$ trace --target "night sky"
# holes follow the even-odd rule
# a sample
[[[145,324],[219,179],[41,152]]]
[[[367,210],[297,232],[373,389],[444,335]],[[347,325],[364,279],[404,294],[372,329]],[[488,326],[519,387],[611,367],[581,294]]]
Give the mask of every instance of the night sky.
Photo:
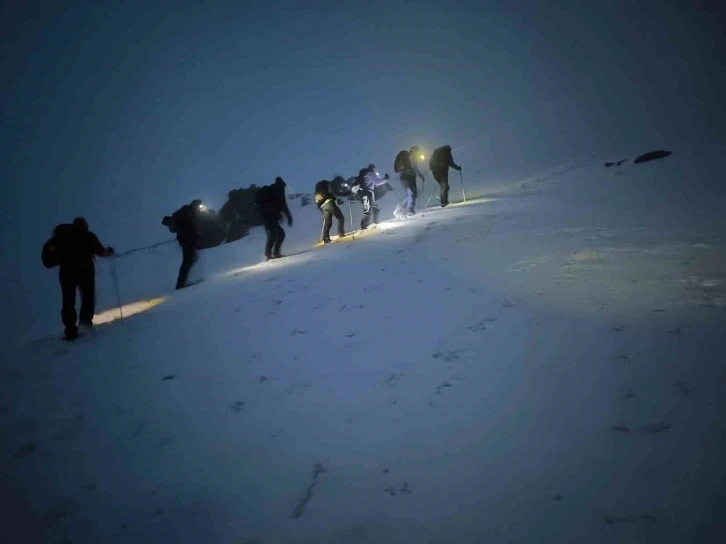
[[[371,161],[390,173],[395,152],[416,143],[428,149],[449,143],[463,166],[474,161],[494,171],[509,166],[602,151],[641,153],[667,142],[721,136],[726,125],[726,24],[715,3],[680,2],[681,8],[661,6],[666,2],[586,2],[577,7],[561,7],[559,2],[292,1],[228,2],[176,0],[172,2],[3,2],[0,26],[2,45],[2,127],[0,145],[6,191],[2,203],[4,276],[43,274],[39,251],[54,225],[83,214],[102,241],[122,251],[172,237],[160,223],[161,217],[197,197],[219,210],[230,188],[271,183],[280,174],[294,191],[310,191],[317,180],[339,173],[349,177]]]

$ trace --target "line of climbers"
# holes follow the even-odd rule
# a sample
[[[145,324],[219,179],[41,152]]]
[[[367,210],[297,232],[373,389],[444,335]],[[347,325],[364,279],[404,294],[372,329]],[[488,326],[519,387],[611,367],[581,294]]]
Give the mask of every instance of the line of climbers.
[[[264,257],[265,261],[283,257],[281,250],[286,234],[280,223],[285,218],[289,227],[294,225],[285,192],[286,182],[278,176],[273,184],[259,188],[254,185],[230,191],[226,202],[219,213],[205,207],[200,200],[195,200],[162,219],[162,224],[175,234],[182,251],[182,261],[177,278],[176,289],[186,288],[190,269],[197,260],[199,250],[238,240],[246,235],[255,226],[263,226],[266,234]],[[91,328],[95,309],[95,256],[108,257],[114,254],[113,248],[102,246],[95,234],[89,231],[87,221],[80,216],[71,223],[55,226],[52,238],[42,247],[42,262],[47,268],[60,267],[59,276],[62,294],[62,317],[66,339],[73,340],[78,336],[78,324]],[[380,210],[377,201],[387,193],[394,190],[388,174],[381,176],[375,165],[371,164],[347,180],[337,175],[332,181],[322,180],[315,184],[314,202],[323,215],[322,242],[331,243],[330,233],[333,217],[337,220],[338,236],[346,236],[344,216],[339,206],[345,199],[362,202],[363,213],[360,225],[362,231],[378,223]],[[398,174],[406,196],[403,202],[406,211],[400,217],[414,216],[417,196],[417,179],[426,180],[419,168],[419,161],[425,159],[418,146],[398,152],[394,162],[394,171]],[[434,150],[429,162],[429,167],[440,188],[439,193],[440,206],[445,207],[449,204],[448,169],[462,170],[454,161],[450,145]],[[76,321],[75,299],[77,289],[81,296],[80,318]]]

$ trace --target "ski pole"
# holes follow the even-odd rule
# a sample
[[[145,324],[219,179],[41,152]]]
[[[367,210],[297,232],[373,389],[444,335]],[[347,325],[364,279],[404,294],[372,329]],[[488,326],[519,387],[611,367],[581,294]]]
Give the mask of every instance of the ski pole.
[[[319,242],[322,241],[323,237],[324,230],[325,226],[325,222],[323,220],[323,224],[321,228],[321,233],[319,238]]]
[[[350,230],[353,231],[353,222],[352,207],[351,202],[352,201],[348,200],[349,208],[350,227]]]
[[[460,178],[462,187],[463,201],[466,202],[466,197],[464,187],[463,179],[463,175],[461,170],[459,170]]]
[[[120,316],[122,323],[124,320],[120,292],[118,279],[116,271],[115,262],[116,257],[115,256],[110,260],[110,264],[112,275],[112,279],[114,284]]]

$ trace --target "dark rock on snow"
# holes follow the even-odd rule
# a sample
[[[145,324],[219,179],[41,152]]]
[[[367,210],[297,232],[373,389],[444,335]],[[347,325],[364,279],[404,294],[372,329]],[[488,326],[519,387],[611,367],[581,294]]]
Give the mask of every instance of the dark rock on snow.
[[[672,152],[663,150],[655,150],[657,151],[652,151],[639,156],[634,161],[635,164],[637,164],[664,158],[672,154]]]

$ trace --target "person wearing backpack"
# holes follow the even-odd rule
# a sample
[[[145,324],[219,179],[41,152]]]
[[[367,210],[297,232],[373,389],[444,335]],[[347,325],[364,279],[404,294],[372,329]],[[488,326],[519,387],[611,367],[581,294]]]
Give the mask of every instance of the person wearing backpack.
[[[379,208],[376,201],[376,193],[378,189],[379,194],[385,194],[386,190],[383,187],[388,185],[388,175],[381,177],[374,164],[370,164],[368,167],[361,169],[352,186],[351,191],[355,196],[356,200],[362,201],[363,207],[363,214],[360,225],[360,230],[367,230],[372,224],[374,225],[378,223]]]
[[[62,295],[61,317],[65,328],[64,333],[66,340],[71,341],[78,337],[78,325],[88,328],[92,328],[95,311],[95,256],[109,257],[115,254],[113,247],[104,247],[94,233],[89,231],[88,224],[84,218],[78,217],[70,224],[61,224],[54,227],[53,235],[43,246],[41,258],[45,268],[59,267],[59,278]],[[76,313],[75,302],[77,289],[81,296],[80,314]]]
[[[281,177],[277,177],[274,184],[262,187],[256,195],[256,205],[266,233],[265,261],[283,257],[281,253],[281,247],[286,235],[280,223],[284,215],[287,219],[288,226],[292,228],[293,220],[286,201],[285,190],[286,184]]]
[[[446,207],[449,203],[448,198],[449,188],[448,177],[449,167],[453,168],[459,172],[463,169],[454,162],[450,144],[439,148],[434,151],[429,162],[429,166],[432,172],[434,178],[440,187],[440,196],[439,196],[441,207]]]
[[[330,235],[330,231],[332,224],[332,218],[336,217],[338,228],[338,236],[341,238],[345,236],[345,231],[344,227],[345,219],[342,212],[338,206],[333,191],[333,182],[322,180],[315,185],[314,196],[314,201],[319,210],[323,213],[323,242],[327,244],[331,242]]]
[[[176,234],[177,241],[182,250],[182,262],[179,269],[176,285],[177,290],[185,288],[190,270],[198,258],[198,246],[199,238],[197,224],[197,214],[200,212],[201,200],[195,200],[188,204],[184,205],[173,213],[171,217],[167,216],[163,218],[162,222],[171,232]]]
[[[406,203],[406,213],[407,217],[415,216],[415,206],[417,195],[417,184],[416,186],[417,175],[424,182],[425,178],[419,169],[418,164],[418,160],[422,157],[419,147],[413,146],[408,151],[404,150],[400,151],[396,157],[394,163],[394,171],[400,174],[400,181],[407,194]]]

